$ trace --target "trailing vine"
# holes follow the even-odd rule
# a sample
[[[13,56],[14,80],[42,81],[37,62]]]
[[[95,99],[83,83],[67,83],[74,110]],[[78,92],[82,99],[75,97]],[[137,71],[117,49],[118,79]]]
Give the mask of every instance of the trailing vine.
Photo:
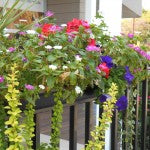
[[[100,126],[96,126],[95,130],[91,132],[92,140],[90,140],[86,148],[86,150],[103,150],[105,143],[104,141],[105,137],[105,131],[109,128],[109,124],[112,122],[113,110],[114,110],[116,101],[117,101],[116,96],[118,92],[118,88],[116,84],[114,83],[113,82],[109,90],[108,89],[108,93],[111,97],[111,99],[104,102],[103,105],[103,109],[102,118],[99,118],[99,120]]]
[[[7,145],[7,141],[5,133],[4,135],[5,129],[5,123],[6,113],[4,107],[4,103],[3,105],[4,102],[0,100],[0,150],[6,150]]]
[[[62,121],[63,105],[61,99],[62,95],[62,91],[60,90],[58,90],[54,95],[54,100],[55,104],[53,108],[53,112],[51,121],[52,121],[51,129],[52,129],[51,137],[50,142],[50,149],[53,150],[59,150],[60,134],[60,130],[62,126],[62,124],[61,126]]]
[[[20,113],[22,112],[19,107],[21,105],[22,105],[19,100],[19,94],[20,94],[19,90],[17,90],[18,85],[19,87],[19,82],[17,80],[18,75],[17,66],[15,63],[11,68],[11,73],[6,77],[8,85],[8,91],[5,97],[9,105],[4,108],[7,109],[7,113],[9,116],[8,120],[4,123],[8,126],[5,132],[5,133],[8,137],[9,143],[9,147],[5,150],[23,150],[23,146],[21,144],[23,140],[23,138],[21,134],[22,129],[24,126],[19,124],[19,120],[21,117]]]
[[[27,150],[34,150],[32,149],[33,143],[32,138],[35,136],[33,132],[34,132],[34,125],[35,127],[34,116],[35,110],[33,104],[29,103],[26,105],[26,108],[24,112],[25,116],[24,122],[25,126],[24,131],[24,137],[26,141]]]
[[[123,122],[125,125],[125,130],[124,128],[122,135],[124,136],[125,134],[125,137],[124,142],[126,143],[125,146],[125,150],[128,149],[133,149],[133,140],[134,140],[133,138],[135,133],[134,129],[135,121],[134,121],[136,116],[134,115],[135,113],[135,107],[134,109],[135,103],[135,99],[132,94],[133,93],[135,92],[133,90],[131,86],[129,93],[130,91],[129,95],[129,99],[130,99],[128,103],[128,107],[125,113],[125,117],[123,121]]]

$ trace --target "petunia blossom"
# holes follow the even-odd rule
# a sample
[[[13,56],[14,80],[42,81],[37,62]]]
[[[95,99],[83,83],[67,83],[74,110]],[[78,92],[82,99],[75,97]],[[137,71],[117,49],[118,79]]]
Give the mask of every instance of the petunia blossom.
[[[111,98],[112,97],[108,94],[102,94],[99,99],[100,102],[105,102],[106,100]]]
[[[126,110],[126,109],[128,105],[128,101],[126,96],[121,96],[117,101],[115,105],[116,105],[118,111],[121,111]]]
[[[102,56],[100,57],[102,62],[105,62],[108,68],[112,68],[114,64],[113,65],[112,58],[111,57],[106,55],[107,56]]]
[[[125,72],[124,79],[129,83],[127,84],[131,84],[132,80],[133,82],[134,77],[131,73],[128,66],[126,66],[125,68],[126,70],[126,74]]]

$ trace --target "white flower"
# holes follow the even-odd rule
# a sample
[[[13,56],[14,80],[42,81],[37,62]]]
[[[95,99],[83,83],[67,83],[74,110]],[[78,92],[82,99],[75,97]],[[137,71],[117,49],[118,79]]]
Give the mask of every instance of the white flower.
[[[57,49],[62,49],[62,46],[55,46],[52,48]]]
[[[45,89],[45,86],[43,85],[39,85],[39,88],[43,90]]]
[[[62,27],[66,27],[68,25],[66,24],[61,24]]]
[[[82,59],[80,55],[76,55],[75,58],[77,61],[81,61]]]
[[[8,34],[4,34],[5,37],[9,37],[10,34],[6,33]]]
[[[66,62],[69,64],[72,62],[68,61]]]
[[[49,68],[53,70],[56,70],[57,68],[57,66],[55,65],[49,65]]]
[[[91,32],[90,37],[92,39],[96,38],[95,37]]]
[[[27,32],[26,30],[27,34],[36,34],[36,31],[34,30],[27,30]]]
[[[62,66],[63,70],[68,69],[68,66],[63,66],[63,68]]]
[[[75,92],[78,94],[82,94],[83,92],[79,86],[76,86],[75,88]]]
[[[48,45],[44,47],[47,49],[52,49],[52,46]]]

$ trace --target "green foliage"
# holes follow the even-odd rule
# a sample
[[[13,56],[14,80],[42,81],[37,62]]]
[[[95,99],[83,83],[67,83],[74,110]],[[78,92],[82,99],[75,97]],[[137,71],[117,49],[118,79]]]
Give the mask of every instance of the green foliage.
[[[25,116],[24,123],[25,124],[23,136],[26,142],[26,149],[29,150],[33,150],[32,145],[33,147],[33,143],[32,139],[35,135],[34,134],[34,128],[35,124],[34,119],[34,114],[35,112],[34,105],[30,103],[29,102],[26,106],[26,108],[24,112]]]
[[[5,127],[5,123],[6,113],[4,107],[4,101],[2,100],[0,100],[0,115],[1,113],[0,118],[0,149],[2,150],[6,150],[8,143],[7,142],[7,138],[4,133],[6,129]]]
[[[61,100],[62,96],[62,91],[60,90],[58,91],[54,94],[54,100],[55,104],[53,108],[53,112],[51,120],[52,122],[51,128],[52,130],[50,141],[50,150],[59,150],[60,134],[60,130],[62,126],[61,123],[62,125],[62,121],[63,105]]]
[[[23,138],[21,134],[20,134],[22,129],[24,126],[19,124],[19,120],[21,116],[20,115],[21,111],[19,107],[21,104],[19,98],[19,90],[17,90],[17,88],[19,84],[18,80],[17,82],[17,77],[18,73],[16,64],[14,64],[12,68],[11,66],[11,72],[7,77],[8,88],[8,92],[5,96],[6,99],[8,103],[8,106],[5,106],[5,109],[7,109],[7,113],[9,116],[8,120],[4,124],[8,126],[6,130],[5,129],[5,133],[8,137],[9,141],[9,147],[5,150],[19,150],[23,149],[22,145],[21,145]]]
[[[89,142],[86,148],[86,150],[102,150],[104,149],[105,141],[104,143],[105,137],[105,132],[109,127],[109,126],[112,121],[113,111],[115,106],[114,106],[116,102],[117,101],[116,96],[118,92],[118,88],[116,84],[114,83],[112,83],[112,84],[108,92],[108,93],[111,97],[111,99],[110,99],[105,102],[104,101],[103,107],[103,111],[102,116],[103,117],[99,118],[99,121],[100,125],[98,126],[96,126],[95,130],[91,132],[92,140],[89,140]]]

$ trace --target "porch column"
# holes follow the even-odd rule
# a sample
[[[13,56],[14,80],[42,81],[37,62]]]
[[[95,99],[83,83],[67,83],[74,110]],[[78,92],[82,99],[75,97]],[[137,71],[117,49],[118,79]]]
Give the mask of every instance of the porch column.
[[[122,0],[100,0],[99,5],[100,10],[99,8],[99,10],[102,14],[104,18],[105,22],[108,26],[109,31],[111,35],[119,35],[121,31],[121,26],[122,10]]]

